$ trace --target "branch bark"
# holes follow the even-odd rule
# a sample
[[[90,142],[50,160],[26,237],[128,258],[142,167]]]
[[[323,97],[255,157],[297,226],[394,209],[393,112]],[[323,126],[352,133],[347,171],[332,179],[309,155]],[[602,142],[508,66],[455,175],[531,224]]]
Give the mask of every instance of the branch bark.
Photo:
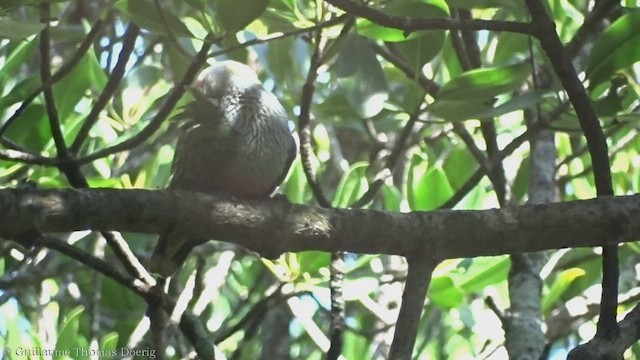
[[[76,231],[89,229],[103,231],[114,230],[144,233],[160,233],[170,226],[189,237],[217,239],[239,244],[270,258],[286,251],[318,250],[332,252],[381,253],[439,260],[443,259],[495,255],[571,247],[588,247],[601,245],[604,238],[612,244],[637,240],[640,236],[640,195],[610,197],[561,203],[532,205],[485,210],[442,210],[427,212],[398,213],[370,210],[330,209],[294,204],[279,199],[262,201],[241,200],[221,195],[209,195],[196,193],[143,190],[93,189],[0,189],[0,237],[22,241],[39,233]]]

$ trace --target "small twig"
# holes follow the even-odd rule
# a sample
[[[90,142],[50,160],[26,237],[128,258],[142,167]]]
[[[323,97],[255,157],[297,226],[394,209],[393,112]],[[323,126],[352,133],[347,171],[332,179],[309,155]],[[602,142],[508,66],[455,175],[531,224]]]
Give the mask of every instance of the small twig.
[[[537,0],[524,0],[531,15],[536,37],[547,55],[573,106],[586,139],[592,162],[595,183],[598,196],[613,196],[613,191],[607,142],[595,111],[587,93],[580,80],[570,60],[565,54],[565,50],[555,30],[555,23],[549,16],[543,4]],[[603,246],[602,267],[603,276],[602,283],[602,311],[598,321],[596,336],[612,339],[619,335],[619,328],[616,320],[618,299],[619,264],[617,246]]]
[[[200,68],[206,63],[207,55],[214,42],[215,41],[210,35],[190,65],[181,81],[172,89],[167,98],[147,126],[134,136],[115,145],[95,152],[86,156],[75,159],[77,164],[85,164],[104,157],[136,147],[145,141],[156,132],[164,121],[169,115],[185,91],[186,86],[190,85]]]
[[[171,44],[176,47],[178,51],[184,58],[188,59],[191,57],[188,53],[178,42],[176,37],[168,23],[165,13],[159,1],[160,0],[153,0],[154,4],[156,7],[160,16],[161,21],[164,27],[167,32],[167,35]]]
[[[82,145],[88,136],[90,130],[97,121],[100,114],[114,94],[120,84],[125,72],[127,63],[129,60],[134,49],[136,39],[140,31],[139,27],[133,23],[130,23],[123,37],[122,46],[117,62],[112,72],[109,77],[104,89],[94,104],[90,112],[85,119],[74,141],[70,147],[70,151],[75,154],[78,153]]]
[[[94,24],[92,28],[89,32],[72,57],[64,64],[60,68],[56,73],[51,76],[23,100],[22,104],[14,113],[0,128],[0,138],[7,130],[20,116],[40,93],[69,74],[82,59],[89,49],[98,35],[104,23],[102,19],[98,19]]]

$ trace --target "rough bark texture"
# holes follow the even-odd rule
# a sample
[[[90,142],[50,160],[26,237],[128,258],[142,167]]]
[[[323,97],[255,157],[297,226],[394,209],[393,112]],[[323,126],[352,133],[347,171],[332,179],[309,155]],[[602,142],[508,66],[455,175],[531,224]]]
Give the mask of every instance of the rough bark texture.
[[[6,189],[0,191],[0,237],[27,242],[41,232],[66,232],[78,230],[114,230],[144,233],[160,233],[170,226],[187,236],[210,238],[237,243],[268,257],[287,251],[317,250],[324,251],[348,251],[358,253],[380,253],[437,259],[483,256],[561,248],[598,246],[605,238],[614,243],[637,240],[640,236],[640,195],[602,198],[564,203],[533,205],[486,210],[445,210],[426,212],[398,213],[369,210],[329,209],[293,204],[283,200],[242,201],[228,197],[196,193],[163,191],[100,189],[25,190]]]

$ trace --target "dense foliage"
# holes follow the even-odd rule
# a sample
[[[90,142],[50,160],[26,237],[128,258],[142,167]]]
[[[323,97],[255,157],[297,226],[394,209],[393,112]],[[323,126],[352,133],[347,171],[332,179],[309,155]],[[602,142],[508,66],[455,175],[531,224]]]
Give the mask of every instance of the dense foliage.
[[[170,175],[176,129],[172,118],[190,98],[182,93],[204,61],[234,59],[255,68],[266,88],[276,94],[290,116],[292,129],[302,144],[304,162],[299,156],[280,191],[292,202],[346,207],[355,206],[396,212],[425,211],[441,208],[480,209],[545,201],[566,201],[596,197],[591,158],[577,114],[565,90],[566,85],[535,38],[528,7],[521,1],[406,0],[372,1],[365,4],[386,18],[362,18],[359,7],[342,11],[350,1],[260,0],[175,0],[61,1],[16,0],[0,2],[0,184],[14,186],[64,187],[163,188]],[[319,252],[288,253],[275,260],[262,259],[228,243],[213,241],[199,247],[171,282],[168,292],[201,320],[221,354],[233,359],[320,359],[329,347],[330,322],[329,273],[330,254]],[[17,349],[32,351],[30,359],[48,358],[44,350],[76,350],[56,358],[120,358],[126,348],[134,358],[148,358],[154,348],[146,301],[105,274],[44,246],[30,249],[9,240],[0,242],[0,344],[18,359]],[[639,96],[640,12],[636,1],[604,1],[556,0],[544,2],[567,52],[561,55],[573,62],[607,137],[614,194],[636,194],[640,187],[640,141],[637,136]],[[420,359],[505,358],[503,317],[511,303],[508,276],[512,258],[502,257],[446,260],[434,271],[414,353]],[[550,357],[564,358],[569,349],[594,337],[600,297],[601,265],[599,249],[579,248],[547,252],[542,259],[540,309]],[[342,354],[346,359],[384,358],[390,344],[406,274],[406,261],[398,256],[346,254],[344,293],[346,319]],[[631,243],[620,246],[620,315],[637,303],[639,245]],[[59,234],[58,238],[124,272],[131,271],[99,232]],[[165,349],[167,358],[188,358],[193,346],[176,326],[170,325]],[[145,265],[155,244],[155,235],[122,234],[131,251]],[[426,25],[386,27],[379,24],[400,19],[451,19],[426,30]],[[538,144],[551,150],[540,159],[533,155],[531,141],[538,133],[552,134]],[[638,356],[640,349],[636,344],[626,352],[630,359]]]

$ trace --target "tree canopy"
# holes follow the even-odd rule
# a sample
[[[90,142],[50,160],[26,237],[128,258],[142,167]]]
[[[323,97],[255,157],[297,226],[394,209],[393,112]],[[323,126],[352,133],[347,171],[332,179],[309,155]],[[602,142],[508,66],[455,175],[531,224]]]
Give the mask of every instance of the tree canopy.
[[[639,357],[638,271],[640,227],[640,170],[639,107],[640,13],[638,1],[538,0],[398,0],[361,2],[357,0],[158,0],[78,1],[15,0],[0,2],[0,334],[3,359],[150,359],[412,359],[559,359],[618,359]],[[300,149],[278,196],[263,200],[164,190],[170,176],[178,125],[174,119],[192,99],[188,90],[199,71],[208,64],[228,58],[249,65],[285,108]],[[182,268],[167,281],[146,270],[158,234],[168,230],[213,240],[197,247]]]

